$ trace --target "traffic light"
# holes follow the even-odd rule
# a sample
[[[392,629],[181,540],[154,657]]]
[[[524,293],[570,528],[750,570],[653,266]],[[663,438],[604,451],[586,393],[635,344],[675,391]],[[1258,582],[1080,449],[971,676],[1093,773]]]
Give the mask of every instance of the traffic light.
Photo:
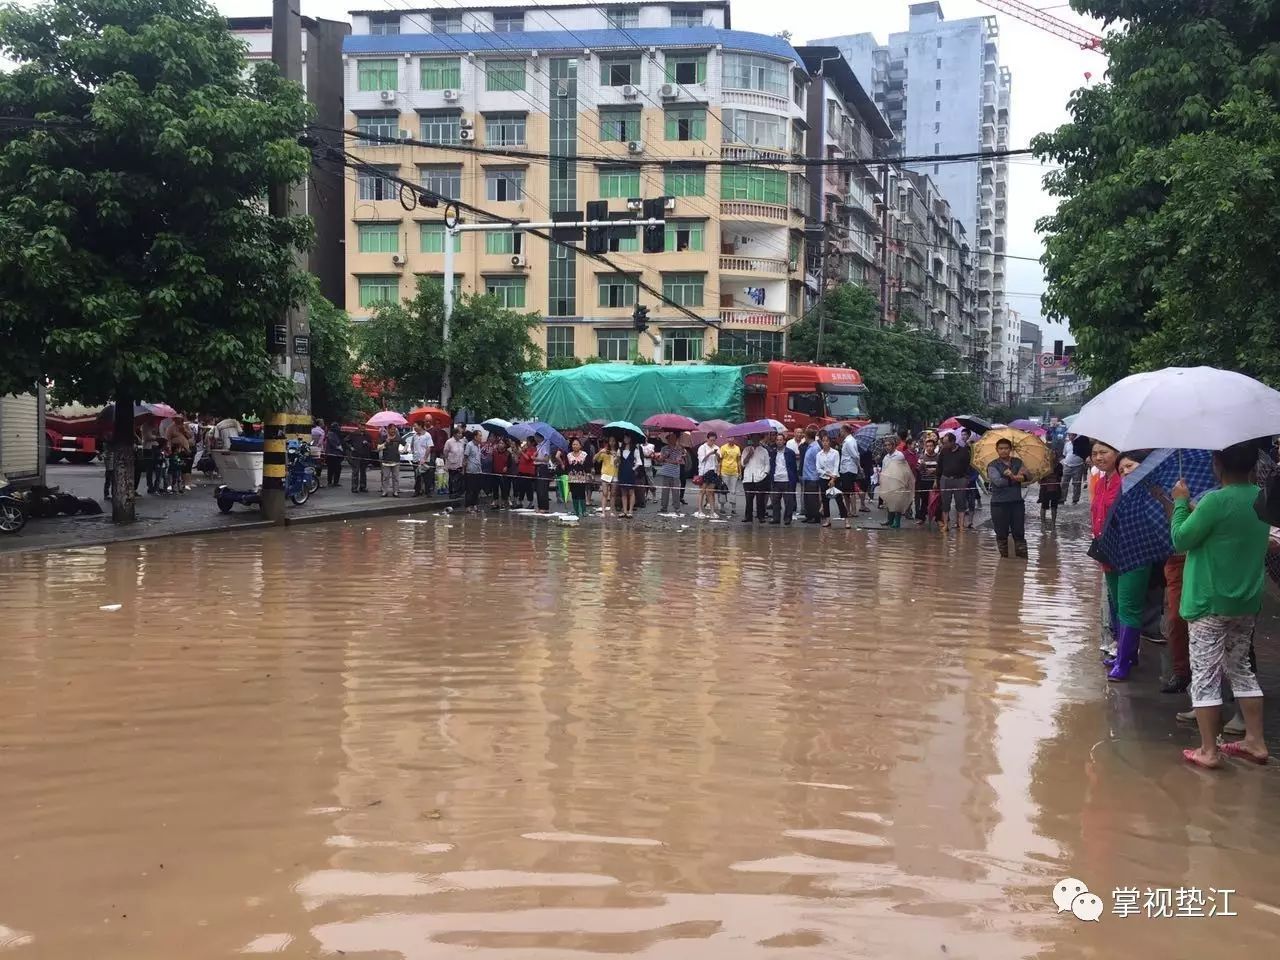
[[[638,304],[634,307],[633,314],[633,327],[638,332],[644,332],[648,327],[648,321],[649,307]]]
[[[665,248],[665,225],[645,226],[643,230],[643,253],[663,253]],[[664,219],[665,213],[665,198],[644,199],[642,215],[644,219]]]
[[[602,254],[608,252],[608,227],[590,226],[586,230],[586,252],[590,254]],[[607,221],[609,218],[608,201],[588,201],[585,206],[586,221]]]

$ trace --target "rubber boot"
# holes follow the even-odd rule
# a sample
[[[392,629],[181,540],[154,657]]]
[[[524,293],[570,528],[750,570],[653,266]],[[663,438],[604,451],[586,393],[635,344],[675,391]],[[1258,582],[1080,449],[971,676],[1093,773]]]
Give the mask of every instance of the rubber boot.
[[[1015,554],[1017,558],[1025,560],[1028,559],[1027,545],[1025,540],[1015,540],[1014,542]]]
[[[1007,558],[1009,554],[1008,542],[1007,538],[999,538],[997,541],[997,545],[999,553],[1002,558]]]
[[[1122,682],[1127,681],[1131,670],[1137,663],[1141,634],[1140,628],[1122,625],[1118,628],[1117,637],[1117,658],[1108,673],[1108,680],[1114,682]]]

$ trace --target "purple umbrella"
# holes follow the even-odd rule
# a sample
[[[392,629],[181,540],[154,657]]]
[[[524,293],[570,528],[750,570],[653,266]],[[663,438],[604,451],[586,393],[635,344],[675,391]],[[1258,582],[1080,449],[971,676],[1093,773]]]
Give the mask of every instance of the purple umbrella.
[[[775,433],[775,429],[770,421],[761,419],[733,426],[724,433],[724,438],[737,438]]]
[[[1041,424],[1037,422],[1024,418],[1011,421],[1007,426],[1030,432],[1041,428]]]
[[[671,431],[692,431],[698,428],[697,422],[687,417],[670,413],[660,413],[651,416],[643,421],[642,427],[650,430]]]

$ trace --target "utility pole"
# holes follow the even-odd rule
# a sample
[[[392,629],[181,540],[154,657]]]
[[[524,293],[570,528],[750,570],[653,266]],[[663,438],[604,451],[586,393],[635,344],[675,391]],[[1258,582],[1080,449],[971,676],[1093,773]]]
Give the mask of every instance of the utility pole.
[[[305,304],[288,309],[269,323],[267,334],[268,347],[278,372],[292,382],[296,394],[287,411],[269,412],[264,419],[263,480],[261,494],[261,511],[265,519],[281,525],[285,519],[285,477],[287,469],[286,435],[304,438],[309,433],[310,387],[310,344]],[[297,0],[273,0],[272,31],[272,58],[285,79],[302,84],[301,19]],[[283,218],[290,216],[305,206],[305,189],[302,185],[278,184],[271,189],[268,200],[270,216]],[[302,250],[294,250],[297,268],[305,268],[306,262]]]
[[[889,182],[889,167],[886,163],[881,170],[882,201],[881,280],[882,325],[887,326],[889,321],[889,235],[890,213]]]

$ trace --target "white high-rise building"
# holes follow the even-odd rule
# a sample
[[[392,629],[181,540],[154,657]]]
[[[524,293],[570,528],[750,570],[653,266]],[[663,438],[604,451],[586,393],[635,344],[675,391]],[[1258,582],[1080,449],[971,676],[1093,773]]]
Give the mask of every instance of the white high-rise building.
[[[946,21],[938,1],[911,4],[908,31],[890,35],[887,45],[878,45],[870,34],[831,37],[812,42],[839,48],[864,87],[871,91],[894,132],[899,157],[926,157],[1009,149],[1010,74],[1007,68],[1000,67],[994,16]],[[985,341],[984,367],[989,398],[999,399],[1010,370],[1015,369],[1020,333],[1010,319],[1005,296],[1005,265],[1008,179],[1006,158],[978,161],[912,163],[908,168],[930,175],[973,242],[977,284],[977,338]]]

